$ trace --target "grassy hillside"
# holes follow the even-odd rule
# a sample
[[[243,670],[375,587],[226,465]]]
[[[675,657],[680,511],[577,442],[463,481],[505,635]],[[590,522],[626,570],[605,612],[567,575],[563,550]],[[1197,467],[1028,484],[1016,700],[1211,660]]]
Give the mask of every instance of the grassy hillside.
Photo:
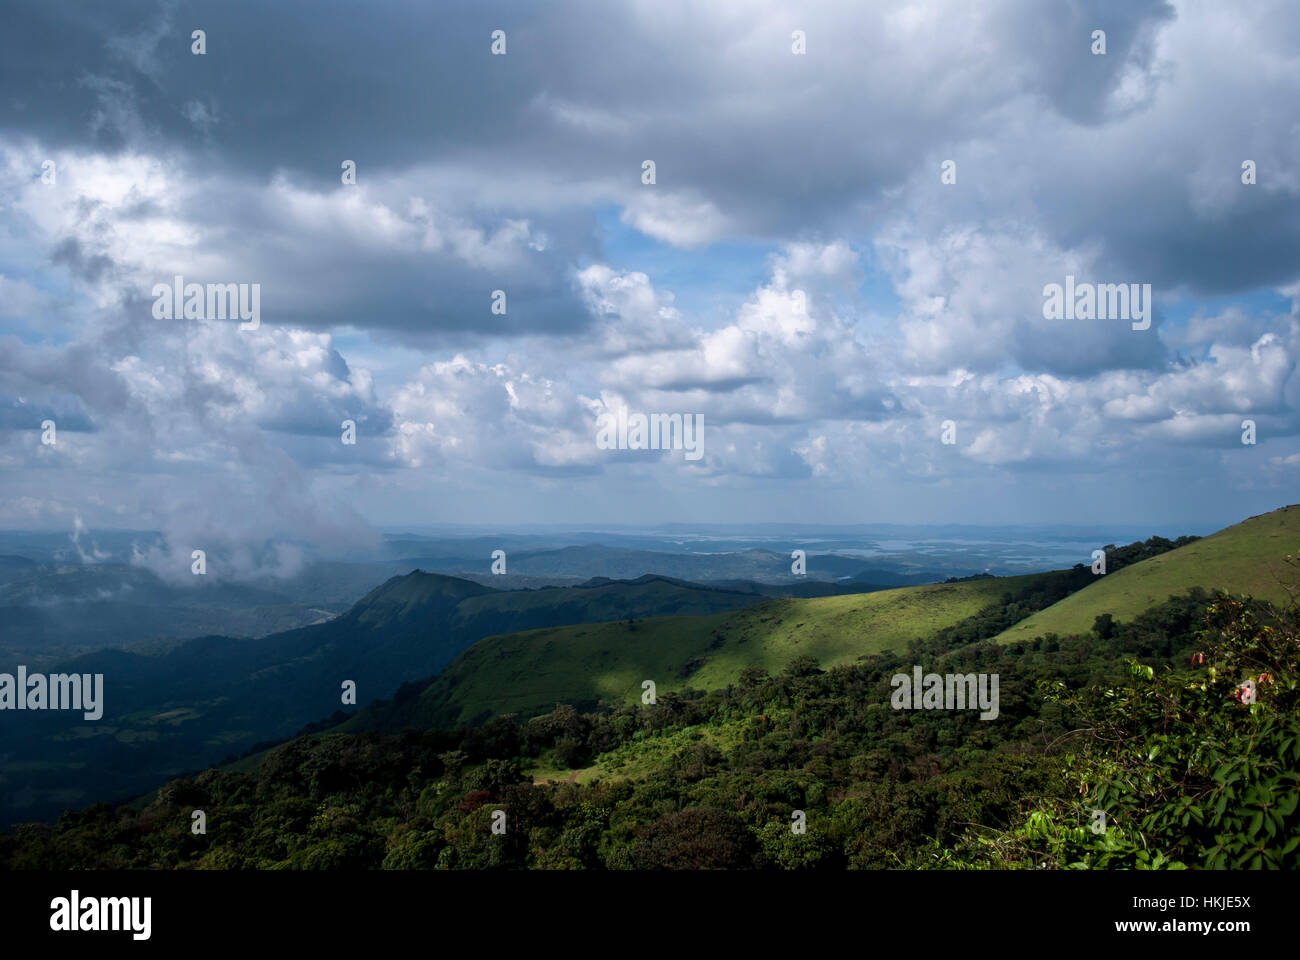
[[[1109,612],[1115,619],[1126,622],[1172,595],[1181,595],[1192,586],[1249,595],[1276,603],[1286,600],[1287,569],[1283,561],[1284,556],[1300,554],[1300,506],[1294,505],[1251,518],[1198,541],[1098,578],[1094,583],[1003,631],[996,640],[1009,643],[1051,633],[1063,636],[1089,631],[1097,615]]]
[[[968,617],[1005,593],[1037,581],[1043,574],[901,588],[857,595],[772,600],[738,611],[691,617],[673,617],[549,628],[486,638],[467,650],[423,691],[412,719],[432,725],[455,725],[489,714],[537,714],[551,709],[557,702],[639,702],[643,680],[654,680],[659,694],[683,688],[716,689],[734,681],[746,666],[777,672],[798,655],[812,655],[825,667],[852,662],[864,655],[904,647],[907,642]]]
[[[797,661],[772,677],[753,676],[700,696],[584,713],[568,705],[521,723],[503,717],[469,730],[410,730],[354,736],[329,732],[281,744],[251,763],[172,781],[130,809],[101,805],[71,812],[54,825],[0,833],[0,870],[308,869],[333,871],[431,869],[1018,869],[1040,875],[1061,869],[1298,868],[1300,815],[1294,804],[1300,758],[1300,643],[1294,618],[1264,627],[1249,606],[1230,603],[1207,617],[1203,602],[1179,599],[1105,637],[1083,636],[1064,657],[1056,644],[965,645],[946,656],[943,669],[1000,675],[1000,716],[987,723],[973,710],[894,710],[890,679],[900,662],[893,654],[875,655],[830,672]],[[1249,709],[1234,696],[1240,676],[1264,671],[1271,678]],[[209,811],[209,834],[196,837],[185,827],[194,808]],[[1104,834],[1088,829],[1094,803],[1108,813]],[[803,811],[806,833],[792,832],[792,811]],[[489,828],[499,809],[508,815],[505,833]],[[1125,661],[1135,655],[1147,669],[1133,672]],[[1206,652],[1205,663],[1191,663],[1193,649]]]
[[[1181,596],[1065,646],[1030,638],[1022,645],[982,643],[1022,617],[1055,608],[1066,594],[1108,597],[1118,584],[1165,580],[1161,592],[1178,593],[1199,582],[1266,596],[1276,587],[1300,511],[1293,507],[1224,531],[1202,544],[1157,538],[1117,548],[1105,580],[1080,567],[1030,576],[931,585],[862,595],[772,600],[740,610],[519,630],[480,640],[436,679],[411,682],[351,720],[246,757],[223,770],[173,780],[126,810],[101,805],[64,816],[56,827],[0,833],[0,869],[185,869],[815,868],[1222,868],[1297,867],[1300,812],[1290,803],[1300,782],[1297,619],[1233,603]],[[389,650],[398,635],[427,641],[430,607],[483,624],[491,603],[464,583],[421,576],[396,581],[355,608],[347,633],[360,654]],[[889,681],[900,665],[916,662],[944,671],[999,675],[999,717],[987,722],[974,709],[895,710]],[[645,580],[645,599],[692,605],[665,581]],[[146,718],[159,729],[198,723],[170,705]],[[192,808],[211,811],[211,834],[196,838],[183,827]],[[21,757],[31,779],[63,743]],[[536,597],[547,615],[564,615],[572,595]],[[1259,676],[1258,699],[1247,708],[1237,686],[1243,676]],[[1086,826],[1094,802],[1110,811],[1104,836]],[[9,794],[16,748],[6,745],[0,799]],[[497,808],[509,812],[511,829],[498,835],[487,827]],[[408,722],[353,736],[365,718]],[[644,678],[658,682],[658,704],[638,703]],[[622,600],[596,593],[590,609],[611,612]],[[522,713],[457,730],[448,726],[503,712]],[[806,813],[807,834],[790,831],[793,810]],[[667,694],[688,684],[710,692],[678,698]],[[121,767],[142,756],[121,751],[111,758]],[[97,778],[110,772],[102,765],[76,771]],[[291,636],[276,642],[281,654],[296,650]],[[614,709],[584,711],[598,697]]]
[[[182,772],[284,738],[341,709],[341,681],[354,681],[360,703],[391,694],[403,684],[430,677],[482,636],[616,618],[728,612],[763,601],[754,593],[706,588],[656,577],[570,588],[500,591],[461,579],[417,571],[385,581],[341,615],[321,624],[257,638],[207,636],[188,640],[158,655],[105,649],[55,664],[52,670],[103,674],[109,685],[102,720],[90,727],[70,726],[66,714],[56,711],[23,711],[6,717],[5,763],[0,764],[0,823],[54,816],[68,805],[127,796]]]

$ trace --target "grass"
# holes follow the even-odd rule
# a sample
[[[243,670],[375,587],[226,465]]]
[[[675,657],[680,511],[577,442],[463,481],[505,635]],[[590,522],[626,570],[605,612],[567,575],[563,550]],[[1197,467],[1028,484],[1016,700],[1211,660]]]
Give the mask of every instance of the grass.
[[[558,764],[549,752],[527,771],[536,781],[567,782],[576,771],[576,783],[588,783],[598,781],[639,780],[665,765],[672,757],[696,744],[707,743],[725,754],[741,741],[744,729],[752,718],[742,718],[687,727],[669,732],[637,737],[611,751],[602,754],[589,766],[571,769]],[[775,725],[789,723],[789,710],[768,713],[769,721]]]
[[[535,782],[545,782],[562,783],[569,782],[570,777],[576,772],[575,782],[583,784],[591,782],[599,777],[600,769],[596,766],[572,769],[557,764],[552,757],[523,771],[532,777]]]
[[[1126,622],[1155,605],[1194,586],[1252,596],[1280,604],[1288,599],[1283,584],[1294,584],[1300,571],[1288,568],[1283,559],[1300,553],[1300,506],[1290,506],[1249,519],[1193,543],[1097,578],[1096,582],[1000,633],[996,640],[1007,643],[1053,633],[1064,636],[1089,632],[1097,615],[1109,612],[1115,619]]]
[[[541,629],[484,638],[459,657],[421,694],[420,718],[431,725],[455,725],[488,715],[515,713],[525,716],[548,712],[556,703],[639,702],[644,680],[654,680],[658,695],[685,688],[714,689],[735,681],[747,666],[777,672],[798,655],[812,655],[825,667],[849,663],[867,654],[902,649],[909,641],[967,617],[1007,592],[1026,586],[1041,574],[901,588],[869,593],[816,598],[780,598],[732,612],[687,617],[666,617]]]

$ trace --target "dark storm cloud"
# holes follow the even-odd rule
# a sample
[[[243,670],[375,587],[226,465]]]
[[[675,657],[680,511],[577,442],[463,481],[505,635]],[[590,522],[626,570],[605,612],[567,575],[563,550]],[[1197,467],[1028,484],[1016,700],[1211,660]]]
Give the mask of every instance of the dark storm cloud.
[[[218,175],[222,196],[202,196],[203,213],[285,290],[283,320],[312,327],[345,323],[410,332],[505,333],[580,329],[585,322],[566,269],[597,252],[590,203],[613,200],[642,230],[695,213],[713,225],[665,228],[668,241],[695,244],[731,234],[776,238],[860,231],[897,208],[898,191],[945,149],[1014,129],[1042,107],[1104,139],[1117,123],[1148,111],[1168,78],[1157,53],[1160,34],[1176,20],[1166,0],[1094,0],[1059,4],[1018,3],[942,10],[920,26],[898,25],[910,11],[818,3],[784,18],[759,5],[748,19],[735,8],[593,3],[372,4],[128,3],[88,9],[46,3],[17,5],[0,43],[0,126],[61,146],[180,152],[188,180]],[[1043,227],[1061,247],[1099,242],[1101,261],[1161,286],[1222,292],[1285,281],[1300,258],[1300,196],[1261,190],[1220,214],[1214,230],[1187,229],[1205,216],[1188,196],[1188,143],[1170,142],[1163,158],[1148,144],[1115,142],[1096,155],[1075,158],[1061,146],[1025,143],[1038,157],[1027,183],[1020,172],[984,186],[985,210],[1022,190],[1032,195]],[[346,235],[301,248],[293,225],[267,221],[257,189],[279,174],[298,188],[326,195],[336,190],[341,160],[355,160],[360,182],[380,190],[387,179],[420,168],[468,170],[483,179],[477,192],[438,176],[403,187],[490,230],[523,215],[550,243],[509,271],[522,311],[502,318],[481,311],[485,292],[505,285],[500,275],[444,257],[355,248]],[[1292,98],[1262,82],[1254,108],[1274,118]],[[1300,12],[1281,10],[1271,17],[1280,36],[1295,35]],[[809,55],[789,55],[789,24],[808,30]],[[656,192],[637,192],[643,159],[657,163]],[[490,33],[507,30],[508,55],[490,55]],[[191,30],[206,30],[207,55],[190,54]],[[1093,29],[1106,30],[1106,55],[1091,53]],[[301,277],[330,275],[330,293]],[[673,197],[686,206],[653,207]]]
[[[92,11],[43,3],[18,5],[1,46],[5,97],[0,124],[65,145],[82,144],[108,92],[94,78],[128,89],[147,140],[204,154],[204,162],[234,167],[258,177],[286,167],[319,188],[335,184],[340,157],[375,173],[443,159],[513,167],[560,163],[576,178],[614,177],[620,164],[634,183],[642,158],[657,156],[668,182],[690,183],[759,224],[787,222],[905,178],[899,167],[939,134],[950,141],[977,134],[988,113],[1014,92],[1037,92],[1066,114],[1089,122],[1099,119],[1106,95],[1129,66],[1148,67],[1151,35],[1171,15],[1165,2],[1100,2],[1051,8],[1020,4],[973,26],[988,32],[955,38],[965,63],[939,58],[883,91],[884,68],[903,67],[909,51],[886,48],[878,11],[815,4],[796,19],[810,28],[814,56],[791,58],[788,29],[664,5],[662,24],[628,6],[589,2],[552,3],[388,4],[126,3]],[[185,111],[189,103],[211,104],[219,119],[210,142]],[[1089,56],[1085,35],[1096,23],[1107,26],[1110,51],[1104,59]],[[508,30],[508,56],[489,56],[489,34],[498,27]],[[992,81],[987,87],[950,88],[949,70]],[[207,31],[207,55],[190,54],[192,28]],[[577,117],[567,132],[557,130],[555,114]]]
[[[997,19],[1017,56],[1008,62],[1009,69],[1025,71],[1028,90],[1039,92],[1060,113],[1078,123],[1094,125],[1113,118],[1117,113],[1138,108],[1141,102],[1117,108],[1111,100],[1129,70],[1145,75],[1154,68],[1154,38],[1159,28],[1176,17],[1173,5],[1165,0],[1103,0],[1048,3],[1020,0],[1003,8]],[[1093,31],[1104,33],[1105,54],[1093,53]]]
[[[1300,199],[1294,114],[1300,10],[1295,5],[1001,0],[902,4],[547,0],[534,3],[216,3],[10,4],[0,43],[0,147],[5,309],[20,321],[0,343],[0,389],[46,410],[74,396],[98,429],[57,452],[79,468],[57,476],[70,503],[96,468],[113,476],[123,504],[137,496],[182,543],[233,518],[254,535],[274,526],[292,536],[329,502],[316,491],[294,511],[221,503],[227,468],[255,495],[263,485],[310,487],[312,479],[403,474],[414,498],[438,471],[482,505],[500,478],[600,476],[589,427],[598,404],[703,411],[720,442],[710,448],[711,479],[788,476],[871,484],[1105,463],[1117,472],[1158,459],[1162,443],[1223,445],[1244,413],[1296,408],[1296,336],[1285,318],[1187,334],[1208,360],[1177,367],[1161,311],[1141,333],[1120,322],[1046,320],[1040,291],[1071,273],[1087,283],[1152,283],[1156,296],[1294,285],[1300,265]],[[152,316],[150,288],[181,273],[191,283],[259,282],[263,330],[247,338],[230,322],[182,322]],[[691,276],[727,287],[710,315],[673,307],[673,284],[654,268],[692,260]],[[736,260],[709,248],[718,241],[781,256],[751,296],[736,287]],[[78,298],[71,344],[31,317],[66,293]],[[191,531],[182,481],[198,475],[206,523]],[[961,451],[936,445],[935,424],[961,419]],[[553,487],[498,484],[548,510]],[[45,498],[45,480],[14,481],[11,500]],[[40,161],[59,157],[59,188],[40,185]],[[337,442],[342,418],[359,423],[356,449]],[[322,330],[345,327],[349,366]],[[491,30],[508,32],[508,56],[489,54]],[[1245,158],[1259,161],[1258,186],[1239,182]],[[808,55],[791,55],[793,28],[807,30]],[[1290,428],[1279,414],[1259,422],[1271,438]],[[807,315],[786,306],[796,287],[809,293]],[[357,162],[357,186],[339,183],[341,161]],[[191,30],[206,30],[207,54],[191,55]],[[940,184],[939,165],[956,161],[958,183]],[[1106,30],[1107,54],[1091,53],[1092,30]],[[657,184],[640,184],[645,159],[657,163]],[[490,312],[495,289],[507,292],[508,313]],[[573,482],[578,514],[593,497]]]

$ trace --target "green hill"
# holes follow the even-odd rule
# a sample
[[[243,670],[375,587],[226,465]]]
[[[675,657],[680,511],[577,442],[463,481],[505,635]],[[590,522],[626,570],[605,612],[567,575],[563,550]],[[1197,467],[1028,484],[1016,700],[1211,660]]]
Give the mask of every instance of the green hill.
[[[1277,603],[1286,600],[1287,568],[1282,558],[1300,553],[1300,505],[1291,505],[1247,520],[1192,543],[1097,578],[1092,584],[1003,631],[996,639],[999,643],[1026,640],[1051,633],[1063,636],[1088,632],[1099,614],[1108,613],[1124,623],[1155,605],[1194,586],[1252,596]]]
[[[396,578],[331,625],[264,639],[276,670],[312,672],[346,654],[352,667],[432,657],[431,641],[514,617],[568,617],[574,600],[605,618],[638,603],[655,612],[584,625],[537,621],[479,640],[436,678],[410,682],[340,725],[338,713],[304,728],[315,731],[202,775],[176,778],[125,810],[98,804],[62,818],[56,827],[0,834],[0,869],[566,868],[1095,868],[1295,866],[1298,814],[1291,805],[1300,750],[1295,619],[1229,603],[1207,615],[1207,597],[1164,599],[1195,585],[1281,599],[1300,508],[1249,519],[1202,541],[1156,537],[1110,550],[1110,573],[1098,579],[1084,566],[1022,577],[977,579],[847,596],[775,599],[736,609],[694,610],[716,601],[662,578],[504,596],[449,577]],[[999,717],[988,723],[970,708],[914,713],[892,703],[892,675],[909,663],[1000,676]],[[1082,619],[1085,635],[1068,643],[987,644],[1029,615],[1064,611]],[[39,752],[8,741],[0,788],[14,783],[17,751],[28,781],[49,790],[50,756],[72,749],[50,738]],[[226,699],[189,710],[249,709],[193,659],[231,646],[231,638],[210,638],[185,650],[194,691],[215,689]],[[148,759],[133,735],[123,749],[74,771],[100,778]],[[145,717],[162,736],[204,721],[171,701]],[[196,840],[183,827],[192,808],[216,811],[212,836]],[[1086,828],[1094,802],[1115,810],[1104,839]],[[99,663],[121,679],[139,658],[109,650]],[[1243,675],[1259,676],[1258,700],[1247,708],[1236,695]],[[501,836],[486,828],[497,808],[510,812],[511,831]],[[1117,629],[1086,633],[1100,611],[1118,615]],[[658,704],[640,705],[641,682],[657,682]],[[806,813],[807,835],[789,829],[794,810]],[[244,683],[265,701],[260,669]],[[138,696],[158,695],[141,676]],[[614,709],[585,710],[599,699]]]
[[[103,674],[110,684],[102,721],[85,733],[69,734],[66,716],[54,711],[24,711],[6,717],[5,763],[0,765],[0,824],[54,816],[67,805],[127,797],[181,773],[286,737],[341,710],[341,681],[352,681],[362,704],[435,674],[478,639],[493,634],[609,619],[728,612],[763,601],[757,593],[709,588],[652,576],[564,588],[500,591],[458,578],[418,571],[390,579],[367,594],[348,611],[324,623],[257,638],[200,636],[155,655],[107,649],[56,662],[51,670]]]
[[[770,600],[735,612],[557,627],[484,638],[466,651],[426,687],[415,704],[403,705],[387,716],[364,713],[340,729],[389,728],[407,723],[450,726],[497,713],[539,714],[551,709],[556,703],[639,702],[643,680],[654,680],[659,694],[684,688],[709,689],[724,687],[749,666],[777,672],[798,655],[814,656],[825,667],[852,662],[866,654],[902,649],[910,641],[971,616],[1006,593],[1030,585],[1049,574],[1028,575],[901,588],[854,595]]]

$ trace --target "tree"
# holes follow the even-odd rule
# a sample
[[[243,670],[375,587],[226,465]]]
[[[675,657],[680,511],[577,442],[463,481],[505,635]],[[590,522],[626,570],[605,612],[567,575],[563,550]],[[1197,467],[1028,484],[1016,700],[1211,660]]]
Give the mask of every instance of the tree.
[[[1192,668],[1160,671],[1132,659],[1127,683],[1071,692],[1058,685],[1052,696],[1074,715],[1082,736],[1061,761],[1077,801],[1044,801],[1010,832],[970,843],[958,859],[978,848],[973,860],[995,865],[1112,868],[1300,868],[1300,612],[1294,604],[1284,614],[1248,599],[1219,596],[1208,607]]]
[[[723,810],[710,807],[692,807],[666,815],[650,826],[633,852],[633,864],[640,869],[741,869],[753,866],[758,847],[755,837],[739,819]]]

